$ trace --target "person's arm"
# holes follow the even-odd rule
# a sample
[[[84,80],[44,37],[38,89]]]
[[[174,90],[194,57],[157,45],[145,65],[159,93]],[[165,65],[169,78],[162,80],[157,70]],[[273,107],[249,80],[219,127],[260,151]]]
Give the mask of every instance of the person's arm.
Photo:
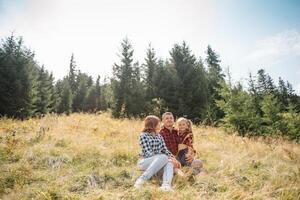
[[[167,148],[164,140],[162,136],[160,136],[162,141],[162,146],[163,150],[162,152],[169,156],[169,160],[172,162],[174,167],[177,168],[181,168],[181,164],[176,158]]]
[[[154,153],[149,142],[149,138],[144,134],[141,134],[140,136],[140,140],[139,140],[141,148],[142,148],[142,151],[145,157],[150,157],[154,155]]]
[[[193,148],[193,140],[191,135],[186,139],[186,143],[185,141],[186,145],[187,145],[192,148]]]
[[[193,146],[193,137],[192,133],[189,134],[191,134],[187,139],[187,145],[192,149],[194,154],[196,153],[196,151]]]
[[[168,156],[171,157],[172,155],[172,154],[167,148],[163,137],[160,135],[160,138],[162,142],[162,152]]]
[[[196,154],[187,154],[185,155],[185,159],[188,163],[192,163],[194,159],[195,155]]]
[[[196,151],[195,150],[193,147],[193,139],[192,135],[187,138],[188,147],[192,149],[193,153],[191,154],[187,154],[185,155],[185,159],[188,163],[192,163],[194,159]]]
[[[173,155],[168,159],[173,163],[173,167],[180,169],[181,168],[181,164]]]

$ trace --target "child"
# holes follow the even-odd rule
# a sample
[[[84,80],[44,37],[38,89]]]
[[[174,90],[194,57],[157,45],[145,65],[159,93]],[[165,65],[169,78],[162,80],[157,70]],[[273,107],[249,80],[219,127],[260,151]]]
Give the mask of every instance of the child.
[[[185,159],[188,154],[195,154],[196,152],[193,147],[193,139],[192,126],[192,122],[189,120],[185,118],[182,117],[177,120],[178,131],[179,135],[179,141],[177,157],[182,166],[189,166],[189,172],[185,175],[191,174],[195,175],[199,174],[202,170],[203,166],[202,161],[196,159],[195,158],[191,164],[187,162],[186,161]]]
[[[178,131],[179,133],[179,141],[177,157],[178,161],[180,162],[182,166],[190,166],[190,163],[186,162],[185,157],[186,159],[186,155],[192,154],[196,152],[195,151],[193,147],[193,139],[192,126],[192,122],[189,120],[185,118],[182,117],[177,120]]]

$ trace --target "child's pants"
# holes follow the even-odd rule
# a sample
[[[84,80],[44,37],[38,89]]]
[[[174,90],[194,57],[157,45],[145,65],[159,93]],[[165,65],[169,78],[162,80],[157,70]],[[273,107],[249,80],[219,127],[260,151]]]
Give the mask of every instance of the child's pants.
[[[181,164],[183,166],[190,166],[190,162],[189,164],[185,159],[186,157],[185,156],[188,152],[188,148],[184,148],[186,149],[183,149],[178,152],[178,160]]]
[[[172,161],[169,161],[168,156],[164,154],[158,154],[148,158],[144,158],[138,161],[138,165],[144,172],[141,176],[142,179],[144,180],[148,180],[161,169],[163,168],[163,185],[170,185],[171,187],[171,184],[173,176],[173,166]]]

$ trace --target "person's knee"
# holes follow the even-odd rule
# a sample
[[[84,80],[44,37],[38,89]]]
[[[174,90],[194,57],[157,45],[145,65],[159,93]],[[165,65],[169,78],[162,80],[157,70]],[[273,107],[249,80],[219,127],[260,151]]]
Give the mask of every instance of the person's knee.
[[[173,168],[174,166],[173,167],[173,162],[172,161],[168,161],[166,165],[166,166],[171,167]]]
[[[160,154],[161,158],[165,160],[168,160],[168,156],[164,154]]]
[[[191,162],[191,167],[194,168],[202,168],[203,166],[203,162],[200,160],[194,159],[196,160],[193,160],[192,164]]]
[[[157,156],[159,157],[157,158],[164,162],[168,162],[168,156],[164,154],[158,154]]]

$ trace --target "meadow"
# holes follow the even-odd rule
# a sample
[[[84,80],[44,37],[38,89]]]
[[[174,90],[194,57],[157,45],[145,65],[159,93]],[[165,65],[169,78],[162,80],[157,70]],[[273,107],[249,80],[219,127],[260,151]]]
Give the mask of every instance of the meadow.
[[[140,190],[135,190],[132,185],[141,172],[137,169],[136,164],[140,148],[138,142],[139,133],[142,128],[142,121],[138,119],[112,119],[109,113],[95,114],[76,114],[68,115],[47,115],[42,118],[31,118],[24,121],[6,118],[0,118],[0,199],[139,199],[276,199],[300,199],[300,145],[280,138],[248,138],[226,133],[220,128],[194,126],[195,144],[197,155],[204,163],[206,171],[197,176],[178,177],[173,178],[174,193],[166,193],[159,190],[160,179],[154,178]]]

